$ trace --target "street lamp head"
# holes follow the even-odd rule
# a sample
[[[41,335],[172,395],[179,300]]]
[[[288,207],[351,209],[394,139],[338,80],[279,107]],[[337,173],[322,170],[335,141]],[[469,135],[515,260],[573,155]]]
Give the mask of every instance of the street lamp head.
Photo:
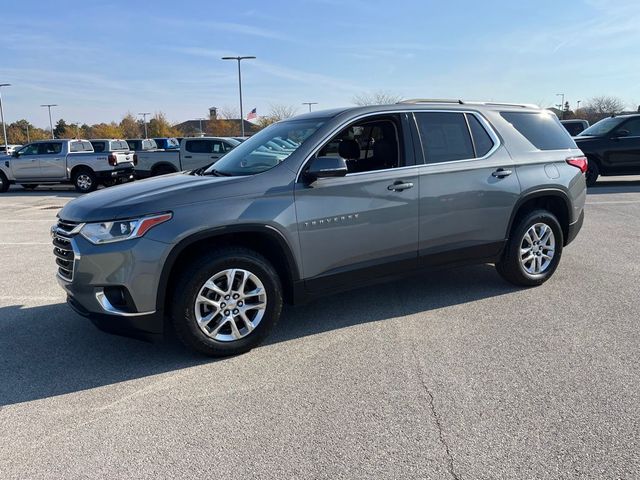
[[[226,57],[221,57],[222,60],[236,60],[238,61],[246,59],[256,59],[256,57],[254,56],[224,56]]]
[[[0,83],[0,87],[4,87],[11,86],[11,84],[7,83],[2,83],[1,85]]]

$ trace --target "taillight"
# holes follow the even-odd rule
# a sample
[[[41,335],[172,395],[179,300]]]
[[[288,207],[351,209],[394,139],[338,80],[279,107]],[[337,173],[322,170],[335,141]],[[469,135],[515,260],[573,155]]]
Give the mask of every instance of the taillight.
[[[137,154],[134,154],[133,157],[133,162],[134,166],[138,164],[138,158]]]
[[[588,167],[588,161],[587,157],[583,156],[579,156],[575,157],[570,157],[565,160],[568,164],[580,169],[581,172],[584,173],[587,171]]]
[[[108,157],[108,161],[109,165],[114,166],[118,165],[117,164],[117,158],[115,154],[109,154]]]

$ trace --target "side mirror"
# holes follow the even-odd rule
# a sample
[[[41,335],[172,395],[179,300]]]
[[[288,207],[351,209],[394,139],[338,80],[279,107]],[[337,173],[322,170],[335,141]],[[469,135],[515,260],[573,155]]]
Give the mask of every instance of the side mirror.
[[[320,178],[339,177],[345,176],[348,172],[346,161],[342,158],[338,156],[328,156],[324,157],[317,157],[312,160],[305,174],[305,176],[310,183]]]
[[[624,129],[621,129],[616,131],[615,131],[613,136],[615,137],[613,138],[626,137],[630,135],[630,133],[628,130]]]
[[[12,154],[13,157],[18,158],[20,155],[21,154],[17,151],[14,151]]]

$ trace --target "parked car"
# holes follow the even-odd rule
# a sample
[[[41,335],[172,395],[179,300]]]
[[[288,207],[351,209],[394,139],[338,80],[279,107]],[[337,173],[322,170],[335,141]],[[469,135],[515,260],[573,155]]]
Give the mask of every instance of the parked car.
[[[90,141],[96,153],[102,153],[113,154],[118,159],[117,163],[124,163],[129,162],[133,163],[135,168],[135,161],[133,152],[131,152],[128,144],[125,140],[119,139],[92,139]],[[106,179],[102,183],[106,186],[112,186],[116,184],[121,183],[127,179],[122,178]]]
[[[30,143],[15,151],[12,155],[0,158],[0,192],[6,191],[10,184],[20,184],[27,189],[32,189],[41,184],[73,183],[77,191],[84,193],[95,190],[100,182],[108,184],[118,179],[132,179],[134,171],[132,159],[123,153],[115,152],[95,153],[91,143],[87,140],[44,140]]]
[[[128,143],[130,150],[135,152],[144,151],[150,151],[159,149],[154,139],[127,139],[126,142]]]
[[[577,145],[584,153],[588,159],[589,163],[586,177],[588,186],[594,186],[599,176],[618,175],[640,175],[640,114],[632,114],[608,117],[596,123],[579,134],[575,139]]]
[[[106,190],[66,203],[53,230],[59,280],[73,309],[108,331],[152,337],[163,334],[165,316],[170,319],[179,338],[190,348],[210,356],[230,355],[247,351],[263,340],[279,319],[283,302],[296,303],[334,292],[448,265],[495,262],[498,272],[512,284],[531,287],[549,280],[558,266],[564,248],[577,236],[584,218],[586,158],[553,114],[528,106],[486,103],[408,101],[400,104],[312,112],[276,123],[252,136],[206,170],[161,177]],[[268,146],[273,142],[294,145],[293,149],[274,154]]]
[[[590,126],[588,120],[576,119],[572,119],[570,120],[561,120],[561,123],[570,134],[572,136],[576,136]]]
[[[7,154],[5,155],[10,155],[16,150],[23,146],[22,145],[14,144],[10,144],[6,146],[4,145],[0,145],[0,155]]]
[[[241,143],[232,138],[216,137],[195,137],[183,139],[179,150],[136,152],[136,175],[140,178],[167,174],[185,170],[191,170],[210,165]]]
[[[154,138],[153,140],[156,142],[157,148],[167,150],[172,150],[179,149],[180,145],[179,141],[175,138]]]

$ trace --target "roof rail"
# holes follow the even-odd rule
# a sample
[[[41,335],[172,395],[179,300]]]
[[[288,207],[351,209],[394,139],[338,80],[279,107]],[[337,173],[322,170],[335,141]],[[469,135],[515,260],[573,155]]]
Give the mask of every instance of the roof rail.
[[[417,98],[415,99],[407,99],[396,102],[399,104],[407,104],[428,103],[445,103],[464,104],[463,100],[457,99],[427,99]]]
[[[534,104],[512,103],[504,102],[488,102],[466,101],[459,99],[422,99],[418,98],[416,99],[409,99],[398,102],[398,104],[414,104],[425,103],[448,104],[471,105],[501,106],[509,106],[525,108],[534,108],[539,109],[539,106]]]

